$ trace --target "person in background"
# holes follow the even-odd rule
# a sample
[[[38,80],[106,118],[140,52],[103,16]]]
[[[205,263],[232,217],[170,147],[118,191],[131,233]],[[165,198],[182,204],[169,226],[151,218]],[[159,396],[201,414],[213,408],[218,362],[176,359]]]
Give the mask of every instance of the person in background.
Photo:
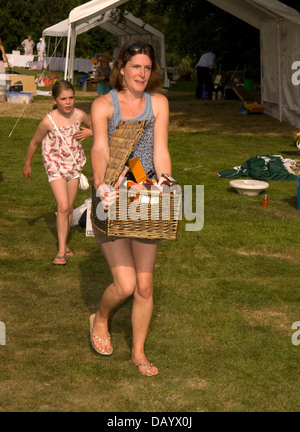
[[[58,240],[58,251],[57,255],[53,261],[54,265],[65,265],[67,257],[73,256],[73,252],[69,249],[67,241],[72,221],[73,208],[77,193],[80,174],[86,160],[81,141],[92,136],[91,124],[89,116],[81,110],[75,108],[74,89],[70,82],[63,80],[59,80],[52,86],[52,96],[54,104],[53,111],[44,117],[40,123],[29,145],[23,169],[23,173],[26,179],[31,178],[31,162],[39,144],[42,142],[42,152],[45,170],[47,174],[50,187],[57,203],[57,216],[56,220]],[[81,124],[85,125],[85,128],[80,127]]]
[[[196,98],[201,99],[203,85],[204,83],[208,95],[207,99],[212,99],[213,87],[214,89],[213,82],[213,78],[215,63],[215,55],[212,51],[202,54],[196,66],[197,82],[196,94]]]
[[[37,44],[36,49],[37,47],[37,52],[39,56],[43,56],[46,55],[46,44],[43,38],[40,38],[39,42]]]
[[[10,67],[10,66],[4,47],[1,38],[0,39],[0,73],[5,73],[5,62],[6,62],[8,67]]]
[[[110,90],[109,79],[111,71],[109,64],[111,60],[111,56],[107,53],[102,53],[104,54],[100,54],[99,61],[95,75],[95,80],[98,80],[97,88],[97,92],[99,95],[103,94],[107,94]]]
[[[32,55],[33,53],[33,49],[35,45],[34,41],[32,39],[31,35],[28,35],[27,39],[24,39],[21,44],[23,46],[24,50],[24,54],[27,55]]]
[[[113,43],[113,60],[115,60],[118,54],[119,50],[119,45],[117,43]]]
[[[138,157],[148,177],[158,179],[163,172],[171,175],[171,161],[168,145],[169,108],[167,98],[156,90],[161,87],[161,75],[159,66],[152,46],[146,43],[137,41],[128,41],[121,47],[113,65],[110,81],[112,89],[108,94],[100,96],[93,102],[91,113],[94,141],[91,154],[91,161],[95,188],[103,204],[104,209],[113,204],[116,192],[110,190],[104,179],[109,159],[109,141],[119,121],[147,120],[147,125],[140,139],[134,149],[131,157]],[[93,349],[99,354],[105,356],[112,355],[113,349],[108,328],[108,320],[114,309],[132,295],[133,301],[131,316],[132,334],[131,361],[144,376],[158,375],[158,370],[147,358],[144,347],[153,311],[153,275],[159,240],[121,238],[103,235],[94,226],[95,241],[99,245],[110,268],[113,281],[104,291],[98,311],[90,316],[90,338]]]

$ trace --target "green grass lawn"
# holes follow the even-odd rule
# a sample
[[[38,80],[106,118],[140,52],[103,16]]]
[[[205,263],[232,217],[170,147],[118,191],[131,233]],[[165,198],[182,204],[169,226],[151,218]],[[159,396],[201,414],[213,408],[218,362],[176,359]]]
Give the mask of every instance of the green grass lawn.
[[[180,123],[185,112],[189,113],[193,90],[191,82],[188,95],[182,96],[180,108],[170,100],[171,118],[169,144],[173,162],[173,176],[183,185],[204,185],[204,227],[200,232],[185,231],[186,224],[191,223],[184,218],[180,223],[177,242],[167,241],[160,246],[155,273],[155,308],[146,346],[148,357],[160,369],[157,377],[145,378],[129,363],[131,339],[130,317],[131,299],[127,300],[115,313],[111,321],[111,330],[114,353],[111,358],[99,358],[89,349],[88,316],[97,309],[102,293],[111,280],[110,273],[99,249],[80,227],[73,227],[70,244],[76,255],[62,268],[51,265],[56,252],[55,203],[49,188],[39,151],[33,161],[33,176],[28,182],[23,178],[22,167],[29,142],[38,124],[37,119],[21,119],[12,136],[7,138],[17,119],[0,117],[1,151],[1,250],[0,320],[6,325],[6,346],[0,346],[0,411],[67,411],[134,412],[299,411],[299,370],[300,347],[291,343],[292,323],[300,320],[299,307],[299,214],[296,198],[296,182],[272,181],[270,187],[271,205],[267,208],[261,207],[261,196],[241,196],[230,188],[228,179],[218,178],[217,172],[241,164],[251,156],[296,150],[292,142],[292,128],[266,116],[243,116],[239,114],[237,101],[216,104],[214,109],[236,122],[234,127],[220,123],[220,115],[213,115],[212,105],[193,102],[194,118],[187,116],[177,131],[172,122]],[[90,151],[92,139],[84,143],[88,161],[84,169],[86,176],[90,174]],[[81,205],[90,193],[78,191],[76,206]],[[184,130],[187,124],[200,125],[198,130]]]

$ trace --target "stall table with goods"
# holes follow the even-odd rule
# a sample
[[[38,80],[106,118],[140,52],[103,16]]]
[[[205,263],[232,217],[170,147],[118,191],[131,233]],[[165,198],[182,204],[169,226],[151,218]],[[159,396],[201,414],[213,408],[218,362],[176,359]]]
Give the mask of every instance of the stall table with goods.
[[[39,56],[35,55],[6,54],[11,67],[30,68],[30,64],[36,60],[39,60]],[[65,63],[66,59],[61,57],[43,57],[42,62],[43,68],[46,68],[52,71],[65,71]],[[78,72],[92,73],[93,69],[93,64],[90,59],[76,58],[74,60],[74,70]]]

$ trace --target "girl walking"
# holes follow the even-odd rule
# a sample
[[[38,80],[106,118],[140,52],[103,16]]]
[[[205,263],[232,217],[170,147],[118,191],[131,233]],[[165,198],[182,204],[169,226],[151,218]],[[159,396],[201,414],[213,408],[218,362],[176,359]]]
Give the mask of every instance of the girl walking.
[[[42,155],[49,183],[57,204],[57,219],[56,219],[58,242],[58,252],[52,264],[61,265],[66,264],[66,257],[74,255],[67,245],[68,236],[72,220],[73,207],[77,193],[80,174],[86,160],[81,141],[92,136],[91,124],[89,116],[81,110],[75,108],[74,88],[68,81],[62,80],[57,82],[53,85],[52,94],[54,105],[53,111],[44,117],[40,123],[29,145],[23,170],[25,178],[30,178],[32,173],[31,166],[32,159],[39,144],[42,142]],[[80,127],[82,123],[86,128]]]

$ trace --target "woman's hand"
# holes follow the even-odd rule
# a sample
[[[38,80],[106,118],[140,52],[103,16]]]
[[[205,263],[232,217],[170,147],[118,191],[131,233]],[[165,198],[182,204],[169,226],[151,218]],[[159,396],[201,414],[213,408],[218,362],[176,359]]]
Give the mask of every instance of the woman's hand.
[[[98,186],[96,194],[97,198],[98,196],[102,202],[104,210],[106,210],[111,206],[113,205],[117,197],[117,191],[113,187],[106,184],[107,183],[102,183],[102,184]]]

